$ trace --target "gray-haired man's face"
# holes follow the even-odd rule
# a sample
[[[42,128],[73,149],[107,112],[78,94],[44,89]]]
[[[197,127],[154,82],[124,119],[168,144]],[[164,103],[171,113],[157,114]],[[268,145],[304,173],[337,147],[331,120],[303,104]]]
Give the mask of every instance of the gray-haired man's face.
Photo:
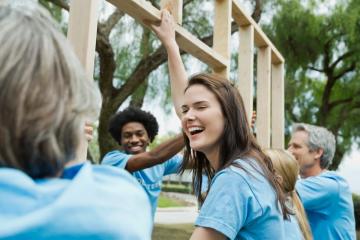
[[[292,134],[291,139],[288,145],[288,151],[290,151],[294,156],[298,162],[300,166],[300,173],[302,173],[308,169],[319,163],[318,155],[316,151],[311,151],[308,146],[308,140],[309,136],[307,132],[303,131],[297,131]]]

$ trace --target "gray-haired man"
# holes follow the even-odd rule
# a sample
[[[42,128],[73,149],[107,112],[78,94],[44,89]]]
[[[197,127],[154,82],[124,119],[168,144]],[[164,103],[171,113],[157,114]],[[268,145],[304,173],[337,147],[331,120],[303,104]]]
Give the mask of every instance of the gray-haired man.
[[[345,179],[335,172],[327,170],[333,159],[335,151],[335,137],[331,132],[322,127],[302,123],[294,125],[291,139],[288,146],[288,150],[293,154],[299,163],[300,167],[300,172],[302,179],[297,182],[296,189],[302,201],[307,214],[313,235],[315,240],[346,239],[356,239],[354,213],[352,197],[348,184]]]

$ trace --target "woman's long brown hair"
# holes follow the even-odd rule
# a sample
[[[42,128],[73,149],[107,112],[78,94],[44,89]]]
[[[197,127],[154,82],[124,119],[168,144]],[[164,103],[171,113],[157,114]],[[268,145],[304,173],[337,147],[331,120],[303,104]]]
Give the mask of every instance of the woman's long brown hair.
[[[215,95],[221,106],[225,121],[224,130],[220,139],[220,151],[219,168],[217,172],[232,165],[242,168],[240,164],[233,162],[238,159],[252,159],[258,163],[261,168],[262,172],[259,171],[269,182],[276,193],[284,218],[288,218],[289,211],[285,204],[285,196],[281,189],[277,175],[269,158],[264,154],[252,133],[248,122],[246,113],[242,98],[236,88],[227,80],[217,75],[201,73],[192,77],[189,81],[188,85],[184,92],[193,85],[201,85],[205,87]],[[204,203],[205,197],[201,195],[202,175],[206,175],[209,183],[208,190],[210,189],[210,183],[215,173],[204,153],[190,149],[189,139],[184,133],[186,147],[182,169],[182,173],[190,163],[193,167],[193,186],[194,192],[197,196],[200,204]],[[258,168],[254,167],[255,171]]]

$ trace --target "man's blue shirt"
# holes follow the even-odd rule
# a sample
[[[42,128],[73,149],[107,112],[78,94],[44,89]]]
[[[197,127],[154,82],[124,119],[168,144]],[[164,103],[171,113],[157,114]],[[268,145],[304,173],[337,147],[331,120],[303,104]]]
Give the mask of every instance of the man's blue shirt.
[[[128,239],[135,240],[150,239],[152,226],[151,211],[147,197],[143,190],[130,174],[123,170],[107,166],[96,166],[86,163],[78,166],[76,173],[69,175],[64,178],[53,178],[34,180],[19,170],[8,168],[0,168],[0,239],[50,239],[54,240],[71,239]]]
[[[347,239],[356,240],[354,213],[352,195],[347,182],[343,177],[332,171],[325,171],[319,175],[310,177],[297,181],[296,188],[306,211],[313,235],[315,240],[334,240],[336,239],[349,240]]]
[[[262,172],[258,164],[253,160],[238,160],[236,161],[241,167],[232,166],[218,172],[212,180],[210,190],[204,203],[201,208],[200,213],[195,223],[196,226],[212,228],[221,233],[230,239],[260,239],[279,240],[284,239],[284,223],[282,214],[276,197],[276,193],[266,178],[261,174]]]
[[[152,167],[137,171],[131,173],[138,181],[142,186],[147,194],[149,198],[152,209],[152,216],[154,217],[157,206],[158,198],[161,191],[161,186],[163,178],[166,175],[178,173],[183,160],[182,156],[176,155],[175,156],[161,164],[156,165]],[[127,162],[132,155],[127,154],[116,150],[117,151],[112,151],[106,154],[102,161],[102,164],[115,166],[120,168],[125,169]]]

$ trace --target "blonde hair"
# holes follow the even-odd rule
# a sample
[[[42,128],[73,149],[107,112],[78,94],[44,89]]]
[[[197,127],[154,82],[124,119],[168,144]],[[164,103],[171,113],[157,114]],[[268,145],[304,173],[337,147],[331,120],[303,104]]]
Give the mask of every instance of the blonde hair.
[[[291,198],[294,209],[293,209],[300,228],[302,233],[305,240],[309,240],[313,239],[310,228],[304,208],[295,190],[296,181],[297,181],[299,173],[299,165],[295,158],[293,157],[291,153],[285,150],[279,149],[268,149],[264,151],[270,158],[272,162],[276,172],[281,176],[282,180],[282,185],[283,191]]]
[[[88,80],[83,69],[65,37],[58,29],[47,11],[37,4],[30,1],[0,1],[0,92],[0,167],[9,167],[21,170],[33,178],[39,178],[56,176],[63,168],[66,163],[76,158],[76,152],[81,142],[84,130],[84,120],[90,118],[97,118],[99,113],[101,101],[100,93],[93,81]]]

